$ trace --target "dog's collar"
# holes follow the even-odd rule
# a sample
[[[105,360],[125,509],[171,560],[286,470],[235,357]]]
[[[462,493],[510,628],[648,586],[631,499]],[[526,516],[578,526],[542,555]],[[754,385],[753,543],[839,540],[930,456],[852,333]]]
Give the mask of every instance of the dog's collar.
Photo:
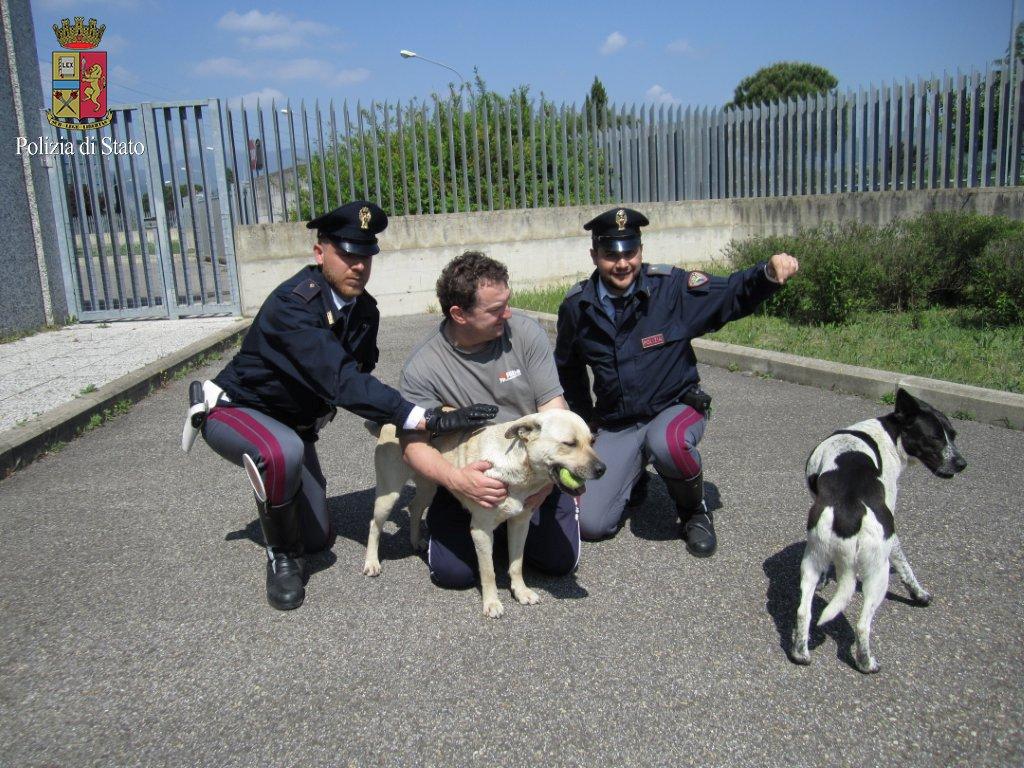
[[[832,433],[832,436],[844,434],[854,436],[867,444],[871,448],[875,455],[879,473],[882,471],[882,456],[878,444],[872,436],[865,432],[859,430],[841,429]]]

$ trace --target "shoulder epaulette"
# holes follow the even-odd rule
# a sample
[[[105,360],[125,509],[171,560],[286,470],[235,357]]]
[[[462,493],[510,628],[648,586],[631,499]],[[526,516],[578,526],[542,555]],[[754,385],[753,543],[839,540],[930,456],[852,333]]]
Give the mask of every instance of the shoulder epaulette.
[[[672,264],[646,264],[647,269],[646,273],[649,275],[659,275],[666,276],[671,275],[673,268]]]
[[[292,292],[303,298],[307,303],[320,294],[321,290],[320,286],[313,280],[307,279],[301,281],[293,288]]]
[[[582,292],[588,280],[583,280],[577,284],[572,287],[566,294],[564,299],[568,299]]]

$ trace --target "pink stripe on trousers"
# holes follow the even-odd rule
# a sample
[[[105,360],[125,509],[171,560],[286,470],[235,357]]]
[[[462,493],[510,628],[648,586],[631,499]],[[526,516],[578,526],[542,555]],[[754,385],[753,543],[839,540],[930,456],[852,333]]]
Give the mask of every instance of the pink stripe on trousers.
[[[235,409],[222,407],[213,410],[208,418],[220,421],[254,444],[260,452],[264,460],[267,497],[271,504],[278,505],[284,502],[283,494],[285,489],[285,465],[283,452],[278,441],[270,431],[250,415]]]
[[[683,475],[683,479],[689,479],[694,477],[701,471],[701,467],[693,457],[686,445],[685,438],[687,429],[704,418],[694,409],[687,407],[666,426],[666,443],[673,461],[678,469]]]

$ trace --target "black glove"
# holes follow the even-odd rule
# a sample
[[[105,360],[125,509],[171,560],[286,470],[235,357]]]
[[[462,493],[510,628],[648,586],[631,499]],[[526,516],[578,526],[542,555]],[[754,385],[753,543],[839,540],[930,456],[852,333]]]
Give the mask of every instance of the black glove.
[[[497,414],[499,409],[496,405],[488,404],[474,404],[470,406],[450,411],[444,411],[439,407],[429,408],[425,413],[426,431],[432,435],[475,428],[493,419]]]

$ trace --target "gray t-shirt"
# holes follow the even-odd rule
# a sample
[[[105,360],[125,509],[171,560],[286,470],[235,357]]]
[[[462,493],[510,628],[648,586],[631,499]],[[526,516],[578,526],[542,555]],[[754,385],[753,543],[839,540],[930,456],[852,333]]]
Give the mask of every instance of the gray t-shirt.
[[[445,405],[463,407],[475,403],[492,403],[499,406],[499,412],[493,423],[507,422],[537,411],[538,407],[562,393],[550,343],[546,333],[535,320],[514,311],[506,322],[503,336],[478,351],[467,353],[456,349],[443,333],[444,322],[411,353],[404,366],[400,380],[400,390],[405,399],[425,407]]]

